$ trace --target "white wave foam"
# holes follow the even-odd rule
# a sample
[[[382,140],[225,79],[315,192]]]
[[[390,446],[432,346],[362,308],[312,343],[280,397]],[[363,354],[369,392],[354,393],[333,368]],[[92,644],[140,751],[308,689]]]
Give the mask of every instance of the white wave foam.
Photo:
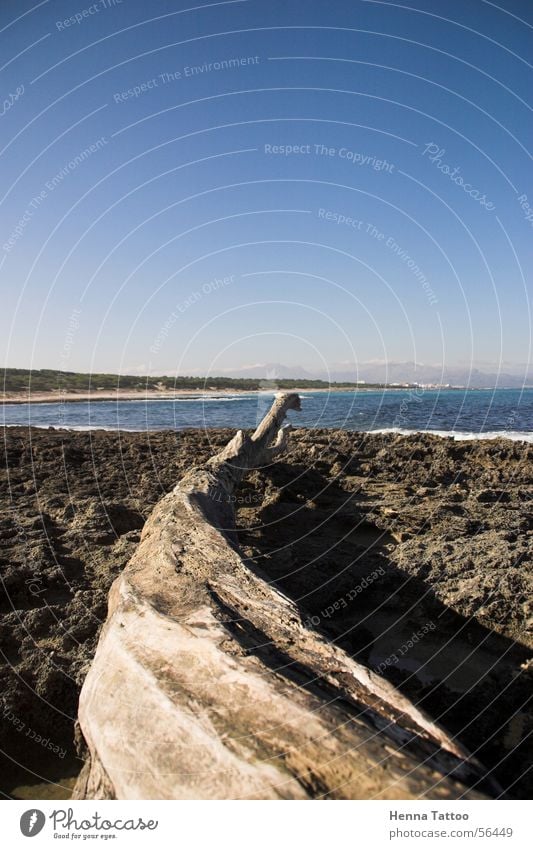
[[[500,431],[474,432],[458,431],[405,429],[399,428],[384,428],[368,431],[370,433],[389,433],[401,435],[413,435],[426,434],[438,436],[444,438],[452,438],[457,441],[474,440],[507,439],[513,441],[521,441],[533,443],[533,432],[515,431],[504,430]]]
[[[163,398],[143,398],[111,400],[107,403],[120,404],[140,404],[147,405],[167,403],[186,403],[227,402],[246,400],[252,396],[184,396],[178,397],[171,396]],[[98,399],[95,403],[101,404],[106,402]]]
[[[394,434],[406,436],[425,434],[446,438],[452,438],[457,441],[503,439],[533,443],[533,432],[513,431],[466,432],[460,431],[430,430],[422,430],[394,428],[383,428],[363,431],[372,434]],[[44,423],[38,424],[31,422],[26,421],[10,423],[0,422],[0,427],[10,428],[15,427],[29,427],[46,430],[48,429],[86,432],[90,431],[131,432],[135,433],[154,432],[169,430],[197,429],[201,428],[208,429],[225,427],[221,425],[191,424],[181,425],[175,422],[173,426],[145,427],[128,427],[123,425],[116,427],[109,425],[76,425],[60,424],[62,425]],[[339,423],[327,426],[329,430],[347,430],[347,432],[354,432]]]

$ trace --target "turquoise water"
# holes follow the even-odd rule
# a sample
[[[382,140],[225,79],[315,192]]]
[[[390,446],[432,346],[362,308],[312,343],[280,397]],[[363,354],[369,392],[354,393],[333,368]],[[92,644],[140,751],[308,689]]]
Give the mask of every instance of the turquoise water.
[[[497,434],[533,441],[533,389],[517,390],[413,390],[344,391],[340,392],[302,392],[302,412],[289,414],[289,419],[295,426],[333,428],[360,431],[390,430],[409,431],[428,431],[459,436],[488,436]],[[7,425],[31,425],[39,427],[62,427],[74,429],[119,429],[136,431],[170,429],[225,427],[254,427],[267,411],[273,399],[273,393],[210,395],[151,400],[80,402],[16,405],[7,403],[0,408],[0,423]]]

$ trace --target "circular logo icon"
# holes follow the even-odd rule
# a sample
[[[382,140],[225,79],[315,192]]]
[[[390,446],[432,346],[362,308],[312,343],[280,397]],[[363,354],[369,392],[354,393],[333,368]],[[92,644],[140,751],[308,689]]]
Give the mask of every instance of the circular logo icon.
[[[30,809],[22,814],[20,821],[20,828],[23,835],[27,837],[33,837],[40,833],[45,824],[46,819],[45,815],[41,810],[35,809]]]

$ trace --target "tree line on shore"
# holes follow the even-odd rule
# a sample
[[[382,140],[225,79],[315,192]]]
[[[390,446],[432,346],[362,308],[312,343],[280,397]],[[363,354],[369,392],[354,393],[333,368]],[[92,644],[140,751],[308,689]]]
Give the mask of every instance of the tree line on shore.
[[[274,389],[322,389],[330,387],[337,389],[355,389],[359,385],[354,382],[341,382],[329,383],[323,380],[282,378],[269,380],[254,378],[208,377],[180,376],[142,376],[95,373],[82,373],[48,369],[33,370],[13,368],[4,368],[3,392],[83,392],[103,390],[126,390],[135,391],[158,390],[223,390],[228,389],[252,391]],[[381,388],[384,384],[372,384],[364,383],[365,388]]]

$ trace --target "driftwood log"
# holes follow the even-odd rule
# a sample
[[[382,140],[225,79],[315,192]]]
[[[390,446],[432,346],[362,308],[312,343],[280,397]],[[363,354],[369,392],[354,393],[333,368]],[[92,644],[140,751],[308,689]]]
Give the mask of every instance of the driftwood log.
[[[250,438],[240,430],[226,447],[203,466],[191,470],[156,507],[145,526],[138,549],[110,592],[108,617],[80,696],[79,723],[86,745],[86,761],[74,793],[74,798],[164,799],[473,798],[497,791],[473,757],[397,690],[303,622],[297,607],[239,553],[234,534],[234,492],[246,471],[272,462],[286,447],[287,429],[281,428],[287,411],[301,408],[297,394],[277,396],[271,410]]]

